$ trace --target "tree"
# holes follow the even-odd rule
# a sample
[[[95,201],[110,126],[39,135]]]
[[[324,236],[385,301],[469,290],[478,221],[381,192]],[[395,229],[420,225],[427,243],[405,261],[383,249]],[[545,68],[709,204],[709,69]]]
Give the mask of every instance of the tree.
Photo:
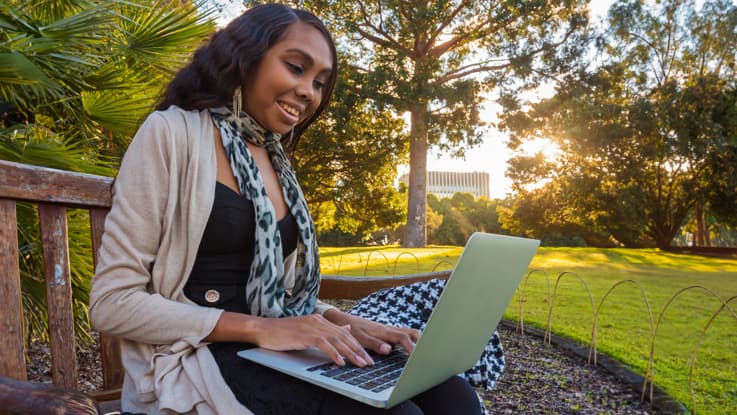
[[[439,198],[433,194],[428,194],[428,243],[437,244],[463,246],[474,231],[500,233],[504,233],[499,222],[497,211],[496,201],[491,201],[485,197],[475,198],[471,193],[457,192],[450,198]]]
[[[114,175],[117,156],[122,154],[139,122],[151,108],[163,83],[185,60],[190,52],[213,28],[206,15],[198,12],[195,6],[143,0],[94,2],[66,0],[40,2],[27,0],[7,0],[0,4],[0,159],[90,173]],[[27,205],[19,204],[18,211],[22,294],[29,337],[45,337],[46,319],[41,254],[36,213]],[[89,282],[93,272],[92,265],[85,258],[90,258],[88,219],[84,212],[74,211],[69,213],[70,256],[77,334],[84,337],[87,328],[86,309]]]
[[[691,1],[669,1],[647,5],[637,1],[619,1],[609,10],[610,30],[597,40],[603,54],[597,57],[599,63],[570,76],[558,84],[555,96],[525,109],[513,99],[508,99],[504,126],[512,132],[511,146],[516,149],[523,141],[542,137],[551,139],[561,148],[561,155],[551,167],[529,158],[516,166],[516,176],[529,182],[544,179],[556,181],[565,196],[563,206],[572,213],[571,220],[596,232],[604,230],[628,247],[652,244],[665,249],[694,209],[702,218],[714,181],[707,172],[713,171],[714,155],[722,153],[729,145],[734,129],[724,122],[724,97],[734,73],[737,14],[734,4],[722,1],[706,2],[698,14]]]
[[[356,87],[364,82],[365,75],[355,71],[341,58],[343,70],[336,86],[335,97],[323,115],[306,133],[292,155],[302,188],[309,202],[318,233],[334,230],[354,235],[358,241],[366,239],[369,234],[381,228],[393,228],[402,220],[405,206],[402,196],[392,185],[397,174],[397,166],[404,162],[406,151],[402,132],[403,122],[392,112],[378,106],[370,98],[355,93]]]
[[[405,247],[420,247],[426,244],[426,163],[429,146],[436,146],[462,156],[465,147],[480,143],[482,122],[479,117],[484,94],[505,83],[521,88],[565,67],[577,53],[578,34],[585,24],[586,2],[581,0],[565,1],[455,1],[411,2],[395,0],[373,0],[339,1],[318,0],[298,2],[320,12],[337,32],[343,51],[353,56],[352,65],[367,75],[366,82],[355,93],[371,97],[399,114],[409,113],[409,193],[406,234],[402,242]]]
[[[721,126],[726,143],[721,150],[710,153],[704,180],[709,184],[709,192],[707,198],[708,208],[720,224],[732,227],[737,227],[737,212],[734,208],[737,204],[737,85],[733,84],[720,97],[714,112],[714,121]]]

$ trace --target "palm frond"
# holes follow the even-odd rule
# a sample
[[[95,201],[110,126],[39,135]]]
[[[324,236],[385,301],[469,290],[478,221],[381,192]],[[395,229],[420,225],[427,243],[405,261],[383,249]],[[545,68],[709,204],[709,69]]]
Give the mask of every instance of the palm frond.
[[[145,85],[147,86],[157,81],[156,77],[152,78],[151,74],[145,71],[135,70],[124,70],[119,62],[109,62],[95,71],[85,76],[85,82],[96,90],[139,90]]]
[[[61,86],[50,78],[32,62],[19,52],[9,52],[7,53],[0,53],[0,82],[9,84],[28,85],[32,86],[37,85],[46,88],[58,88]]]
[[[92,4],[90,1],[82,0],[36,0],[26,2],[24,9],[27,13],[33,16],[37,20],[43,22],[50,22],[60,20],[67,16],[77,13]]]
[[[73,145],[69,143],[70,139],[63,140],[48,129],[34,124],[24,124],[13,126],[8,128],[0,129],[0,159],[28,164],[45,166],[65,170],[110,176],[114,175],[113,161],[99,155],[91,149]]]
[[[103,90],[82,93],[82,101],[84,109],[88,114],[91,119],[97,122],[105,128],[112,131],[128,135],[133,135],[147,113],[151,111],[153,106],[154,96],[150,90],[148,94],[132,95],[128,93],[112,90]]]
[[[0,9],[0,27],[5,31],[11,33],[31,33],[38,36],[38,29],[32,24],[27,21],[28,17],[23,10],[24,4],[20,5],[20,7],[15,7],[7,2]]]
[[[180,68],[192,52],[189,48],[182,48],[182,45],[193,45],[202,41],[212,32],[215,26],[213,21],[214,9],[208,9],[200,1],[194,6],[172,5],[170,1],[160,0],[151,5],[127,8],[129,18],[121,21],[121,29],[125,35],[120,46],[122,53],[141,64],[152,67],[157,70],[172,73]]]
[[[39,27],[39,31],[42,36],[52,39],[64,40],[70,46],[75,44],[82,43],[87,47],[97,44],[102,44],[105,38],[106,32],[101,30],[114,22],[116,17],[110,10],[112,3],[104,2],[106,3],[88,7],[83,10],[61,19],[55,20],[43,26]]]

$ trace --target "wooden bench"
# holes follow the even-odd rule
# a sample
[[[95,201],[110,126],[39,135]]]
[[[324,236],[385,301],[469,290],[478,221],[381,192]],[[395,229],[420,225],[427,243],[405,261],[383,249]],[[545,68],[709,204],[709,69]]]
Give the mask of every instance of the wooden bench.
[[[75,392],[78,386],[69,255],[67,232],[67,208],[84,209],[89,210],[93,261],[101,241],[105,218],[111,205],[111,178],[70,172],[4,161],[0,161],[0,325],[0,414],[89,413],[105,413],[119,410],[120,389],[123,379],[119,343],[115,337],[100,335],[100,356],[103,373],[102,389],[86,395]],[[51,356],[51,376],[54,387],[36,382],[27,382],[25,351],[24,319],[22,314],[16,203],[19,201],[37,204],[44,261]],[[450,271],[425,274],[372,278],[324,276],[319,294],[322,299],[356,299],[382,288],[436,278],[448,278]],[[64,407],[64,412],[53,412],[58,408]]]

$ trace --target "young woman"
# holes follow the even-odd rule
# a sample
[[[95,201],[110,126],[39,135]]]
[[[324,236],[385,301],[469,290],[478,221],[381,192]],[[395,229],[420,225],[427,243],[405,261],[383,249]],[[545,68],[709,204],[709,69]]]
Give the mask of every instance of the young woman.
[[[125,377],[122,395],[122,409],[128,413],[271,414],[400,414],[481,413],[477,397],[466,381],[456,377],[390,410],[372,408],[236,357],[236,352],[252,344],[276,350],[319,348],[339,364],[371,365],[372,361],[365,348],[386,354],[395,343],[411,351],[419,335],[416,330],[385,325],[344,313],[317,300],[319,269],[315,231],[304,198],[282,146],[294,146],[304,130],[320,115],[330,99],[338,71],[334,42],[322,23],[313,14],[276,4],[253,7],[212,37],[168,86],[162,102],[143,124],[127,150],[114,186],[113,206],[107,219],[91,294],[90,317],[95,328],[121,338]]]

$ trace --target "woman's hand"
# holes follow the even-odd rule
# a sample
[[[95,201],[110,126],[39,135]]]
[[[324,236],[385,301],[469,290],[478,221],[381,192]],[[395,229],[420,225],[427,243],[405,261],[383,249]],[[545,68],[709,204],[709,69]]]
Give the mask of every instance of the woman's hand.
[[[393,345],[398,344],[410,353],[414,350],[414,347],[420,336],[419,331],[409,328],[404,328],[389,326],[359,317],[348,314],[336,309],[329,309],[324,315],[326,319],[340,326],[350,326],[350,332],[364,347],[381,354],[389,354]]]
[[[317,347],[325,353],[338,365],[345,365],[345,357],[356,366],[362,367],[373,362],[359,341],[352,335],[348,328],[339,326],[329,321],[322,316],[317,314],[304,316],[273,319],[265,319],[266,330],[257,340],[256,344],[261,347],[273,350],[302,350],[312,347]]]
[[[236,341],[252,343],[264,348],[278,351],[297,350],[303,350],[312,347],[318,348],[330,357],[337,365],[344,366],[346,359],[357,366],[361,367],[374,363],[361,344],[352,334],[347,326],[342,327],[331,322],[322,316],[317,314],[295,317],[273,318],[256,317],[244,314],[228,312],[223,312],[215,328],[205,340],[210,342],[229,341]]]

